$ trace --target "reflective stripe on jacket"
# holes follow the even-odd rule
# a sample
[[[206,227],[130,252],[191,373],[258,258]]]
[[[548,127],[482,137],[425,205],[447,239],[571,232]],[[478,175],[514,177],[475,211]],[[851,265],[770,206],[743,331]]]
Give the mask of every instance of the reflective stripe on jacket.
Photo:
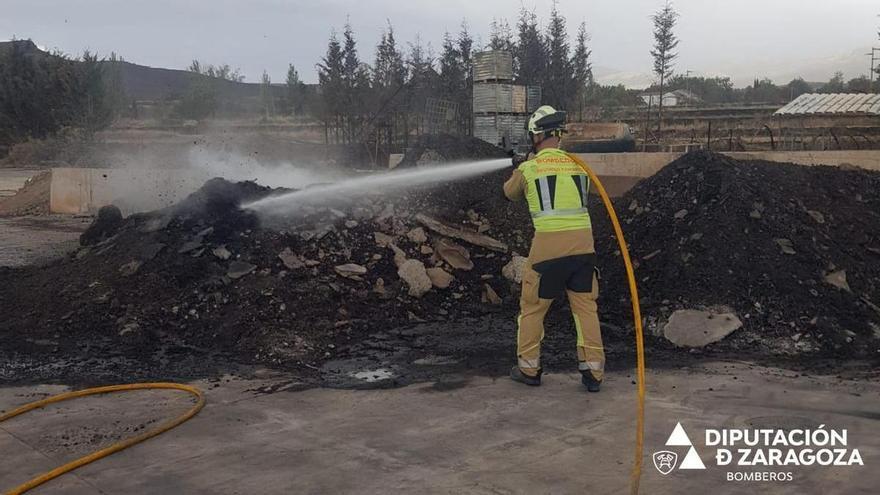
[[[584,170],[562,150],[554,148],[548,148],[541,151],[532,159],[521,164],[518,168],[523,175],[525,183],[525,194],[536,232],[552,232],[591,228],[591,223],[587,207],[587,203],[590,181]]]

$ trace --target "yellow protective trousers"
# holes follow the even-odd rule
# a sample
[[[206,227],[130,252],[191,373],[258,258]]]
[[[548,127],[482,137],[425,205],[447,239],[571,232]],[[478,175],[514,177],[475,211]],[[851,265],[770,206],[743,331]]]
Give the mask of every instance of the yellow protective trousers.
[[[518,365],[525,375],[534,376],[541,370],[540,349],[544,334],[544,319],[554,299],[564,291],[568,299],[577,333],[577,355],[579,371],[590,371],[597,380],[603,380],[605,359],[598,316],[597,305],[599,279],[595,273],[595,255],[577,255],[543,261],[534,265],[529,261],[524,269],[518,321],[517,347]]]

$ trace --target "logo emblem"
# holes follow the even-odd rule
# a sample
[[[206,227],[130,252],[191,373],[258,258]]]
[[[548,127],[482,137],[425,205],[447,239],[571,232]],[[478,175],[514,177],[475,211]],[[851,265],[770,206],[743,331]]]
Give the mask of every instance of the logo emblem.
[[[681,470],[704,470],[706,468],[693,445],[690,439],[679,421],[664,445],[670,447],[688,447],[688,451],[678,468]],[[665,475],[672,471],[676,467],[678,456],[675,452],[665,450],[656,452],[653,455],[654,465],[661,474]]]
[[[665,450],[656,452],[653,455],[653,460],[655,468],[663,475],[668,475],[675,467],[679,456],[674,452]]]

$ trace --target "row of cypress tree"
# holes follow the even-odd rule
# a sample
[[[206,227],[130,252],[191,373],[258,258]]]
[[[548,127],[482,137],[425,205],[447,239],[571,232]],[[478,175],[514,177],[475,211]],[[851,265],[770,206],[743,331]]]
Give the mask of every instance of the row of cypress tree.
[[[423,131],[425,108],[429,98],[445,100],[457,108],[453,132],[469,133],[471,124],[471,97],[473,58],[476,44],[464,20],[457,34],[445,32],[438,55],[418,37],[405,48],[397,41],[393,27],[388,23],[375,50],[375,59],[369,64],[361,58],[353,29],[347,22],[340,37],[336,32],[331,34],[325,54],[318,65],[320,95],[311,111],[326,124],[328,140],[347,143],[375,141],[385,144],[405,142],[413,131]],[[573,111],[583,111],[589,88],[593,83],[588,34],[585,23],[580,24],[572,42],[565,18],[554,3],[544,28],[536,12],[521,8],[514,32],[506,20],[493,20],[488,42],[482,48],[511,51],[514,59],[514,80],[517,84],[542,86],[545,103]]]

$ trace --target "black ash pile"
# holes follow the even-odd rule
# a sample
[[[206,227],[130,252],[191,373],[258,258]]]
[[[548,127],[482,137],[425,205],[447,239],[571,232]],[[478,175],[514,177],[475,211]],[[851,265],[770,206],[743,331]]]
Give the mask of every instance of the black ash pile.
[[[505,172],[475,181],[439,184],[400,196],[368,196],[331,205],[304,206],[295,214],[263,226],[259,217],[238,205],[278,192],[248,182],[234,183],[215,178],[175,207],[120,219],[112,207],[107,206],[83,240],[83,246],[68,258],[45,267],[0,271],[0,308],[9,316],[0,329],[3,340],[12,348],[16,341],[50,339],[62,348],[97,339],[107,339],[135,354],[149,354],[159,345],[170,340],[198,348],[230,351],[237,360],[293,367],[315,366],[336,355],[337,348],[372,332],[423,321],[448,321],[491,313],[515,311],[516,297],[512,297],[522,260],[512,253],[525,253],[529,236],[527,214],[502,199],[499,192],[487,200],[485,190],[492,181],[496,193]],[[524,221],[518,230],[507,228],[517,214]],[[486,217],[486,208],[503,221],[496,225]],[[435,208],[419,206],[431,202]]]
[[[665,320],[677,309],[732,310],[744,325],[725,345],[758,352],[861,356],[876,356],[880,340],[880,174],[863,170],[818,166],[813,167],[757,161],[736,161],[719,154],[699,152],[686,154],[615,201],[636,263],[644,313],[654,333],[661,334]],[[629,313],[625,281],[619,257],[607,255],[618,251],[603,214],[594,213],[598,221],[597,248],[603,255],[605,278],[604,308],[617,320]]]

